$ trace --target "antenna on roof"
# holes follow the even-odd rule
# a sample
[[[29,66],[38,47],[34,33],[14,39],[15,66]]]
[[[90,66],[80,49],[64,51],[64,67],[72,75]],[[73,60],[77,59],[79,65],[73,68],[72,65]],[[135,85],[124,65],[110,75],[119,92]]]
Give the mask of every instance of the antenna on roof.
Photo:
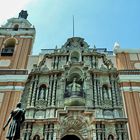
[[[74,20],[74,15],[73,18],[73,38],[74,36],[74,32],[75,30],[74,25],[75,27]]]

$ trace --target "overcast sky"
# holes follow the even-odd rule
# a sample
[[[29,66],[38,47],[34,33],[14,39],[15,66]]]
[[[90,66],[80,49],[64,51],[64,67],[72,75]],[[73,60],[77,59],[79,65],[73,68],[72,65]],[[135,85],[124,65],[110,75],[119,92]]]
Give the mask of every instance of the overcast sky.
[[[33,54],[38,54],[42,48],[55,48],[55,46],[61,47],[65,43],[68,38],[72,37],[72,17],[74,14],[75,20],[75,36],[85,38],[85,40],[92,48],[95,44],[97,48],[108,48],[108,50],[112,50],[113,46],[116,41],[120,43],[121,48],[139,48],[140,34],[140,0],[0,0],[0,25],[4,24],[8,18],[14,17],[18,17],[18,13],[22,10],[28,10],[28,20],[35,26],[36,30],[36,38],[33,50]]]

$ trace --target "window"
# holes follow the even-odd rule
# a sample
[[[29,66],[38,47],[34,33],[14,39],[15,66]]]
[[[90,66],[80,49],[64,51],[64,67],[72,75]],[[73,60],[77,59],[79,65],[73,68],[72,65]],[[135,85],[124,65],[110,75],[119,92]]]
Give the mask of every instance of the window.
[[[17,24],[15,25],[14,26],[13,30],[16,31],[18,31],[19,27],[19,25]]]
[[[1,52],[1,56],[13,56],[14,51],[16,42],[15,39],[8,39],[5,44],[4,47]]]

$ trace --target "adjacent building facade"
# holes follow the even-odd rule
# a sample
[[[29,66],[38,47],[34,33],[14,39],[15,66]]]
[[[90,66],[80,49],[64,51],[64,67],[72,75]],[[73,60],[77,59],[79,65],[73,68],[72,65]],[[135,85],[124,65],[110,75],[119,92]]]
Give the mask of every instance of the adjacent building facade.
[[[28,57],[31,52],[33,43],[34,41],[35,33],[35,29],[27,19],[28,15],[26,11],[21,11],[18,18],[12,18],[8,20],[6,24],[0,27],[0,123],[0,139],[3,140],[5,139],[5,131],[2,130],[5,123],[9,116],[11,111],[19,101],[26,82],[28,76],[27,65],[28,61]]]
[[[122,49],[117,45],[115,49],[114,49],[116,60],[116,65],[119,73],[120,85],[121,90],[123,95],[123,101],[125,106],[125,110],[128,120],[128,124],[129,136],[131,139],[132,140],[139,140],[140,136],[140,49]]]
[[[19,100],[21,100],[23,106],[26,110],[26,119],[24,124],[21,129],[21,140],[63,140],[68,139],[79,140],[139,140],[140,136],[140,87],[140,50],[135,50],[121,49],[119,44],[115,43],[113,52],[107,51],[107,49],[97,48],[88,45],[84,39],[79,37],[73,37],[68,39],[61,47],[54,49],[45,49],[38,55],[30,55],[34,40],[35,34],[35,28],[31,25],[27,19],[28,15],[26,11],[21,11],[18,18],[10,18],[5,25],[0,28],[0,48],[1,52],[0,59],[0,118],[1,122],[0,127],[0,139],[5,140],[5,131],[2,131],[2,128],[11,111]]]

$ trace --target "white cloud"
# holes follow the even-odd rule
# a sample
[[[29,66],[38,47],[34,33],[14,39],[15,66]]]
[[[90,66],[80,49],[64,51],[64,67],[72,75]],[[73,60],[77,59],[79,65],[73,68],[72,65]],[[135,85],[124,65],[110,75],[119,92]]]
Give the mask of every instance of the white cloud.
[[[26,7],[29,3],[33,1],[34,0],[0,0],[0,25],[2,24],[8,19],[12,17],[17,17],[19,12],[23,9],[26,8]]]

